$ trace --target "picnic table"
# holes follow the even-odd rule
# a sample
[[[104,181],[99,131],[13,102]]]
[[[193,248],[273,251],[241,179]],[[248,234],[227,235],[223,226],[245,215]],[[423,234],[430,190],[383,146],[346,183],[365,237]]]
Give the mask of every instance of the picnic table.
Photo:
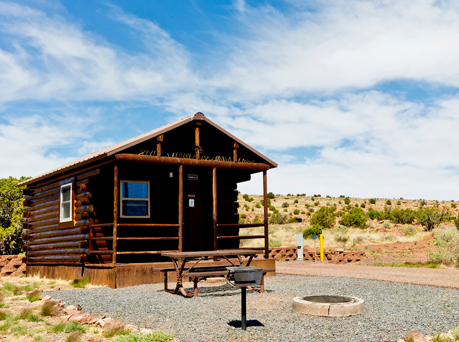
[[[188,297],[197,297],[197,283],[200,278],[215,276],[225,276],[229,271],[225,268],[228,266],[249,266],[254,256],[259,253],[259,250],[251,249],[232,249],[230,250],[204,251],[180,252],[169,252],[161,253],[161,256],[170,257],[174,265],[174,268],[167,267],[159,269],[164,275],[164,291],[175,294],[180,291],[183,296]],[[193,279],[194,285],[194,295],[188,294],[183,287],[182,277],[189,277]],[[176,286],[174,290],[168,289],[167,276],[168,271],[176,271]],[[201,261],[209,259],[207,258],[222,259],[227,260],[227,264],[221,265],[203,265]],[[245,265],[243,263],[242,256],[249,256]],[[187,267],[188,260],[192,262],[191,266]],[[263,273],[274,271],[270,269]],[[231,259],[228,257],[238,257]]]

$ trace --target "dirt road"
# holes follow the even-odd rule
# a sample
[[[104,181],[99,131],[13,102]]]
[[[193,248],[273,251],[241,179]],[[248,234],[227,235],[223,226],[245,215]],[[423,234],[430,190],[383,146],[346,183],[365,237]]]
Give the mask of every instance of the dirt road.
[[[276,272],[280,274],[318,276],[341,277],[368,279],[394,282],[436,286],[441,287],[459,289],[459,269],[441,269],[419,268],[393,267],[368,266],[348,264],[314,263],[309,263],[293,261],[287,262],[276,262]]]

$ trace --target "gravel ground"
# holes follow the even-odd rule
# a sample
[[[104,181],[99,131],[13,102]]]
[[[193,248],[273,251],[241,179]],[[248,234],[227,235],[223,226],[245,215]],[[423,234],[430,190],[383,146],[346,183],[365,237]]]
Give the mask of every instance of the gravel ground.
[[[276,273],[282,274],[316,276],[339,277],[344,277],[379,280],[424,285],[429,285],[459,289],[459,269],[455,268],[443,269],[419,268],[395,267],[368,266],[349,264],[315,263],[300,261],[290,261],[286,262],[276,262]]]
[[[265,293],[261,294],[247,290],[247,319],[254,322],[245,331],[233,326],[238,324],[240,319],[240,289],[233,288],[226,284],[199,284],[199,297],[190,299],[164,292],[161,284],[143,285],[119,289],[102,288],[61,291],[48,293],[56,299],[62,299],[68,304],[80,303],[85,311],[108,314],[112,317],[138,326],[174,333],[181,342],[194,341],[394,341],[403,337],[412,330],[418,330],[430,336],[440,331],[445,332],[459,325],[459,290],[436,287],[378,281],[364,279],[280,275],[265,279]],[[325,318],[298,314],[292,311],[292,299],[296,296],[312,294],[337,294],[355,296],[365,300],[365,311],[363,315],[340,318]],[[192,283],[185,284],[190,293]]]

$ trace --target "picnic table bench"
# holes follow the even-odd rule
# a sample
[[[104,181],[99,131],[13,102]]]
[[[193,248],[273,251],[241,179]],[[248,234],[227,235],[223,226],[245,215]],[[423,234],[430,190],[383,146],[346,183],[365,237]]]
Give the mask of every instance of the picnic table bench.
[[[180,289],[182,295],[189,298],[198,296],[197,285],[199,279],[204,278],[218,276],[226,276],[228,273],[227,267],[229,266],[249,266],[253,258],[259,251],[257,250],[245,250],[236,249],[232,250],[208,251],[180,252],[169,252],[160,254],[163,256],[170,257],[174,263],[174,267],[157,268],[164,276],[164,291],[176,294]],[[210,257],[225,259],[229,263],[226,265],[196,265]],[[182,277],[188,277],[193,279],[194,287],[194,291],[193,295],[187,293],[183,287]],[[167,272],[176,271],[176,287],[172,290],[168,288]],[[264,292],[264,275],[268,272],[275,272],[274,268],[267,268],[263,270],[263,275],[259,289],[248,287],[251,289],[260,292]],[[249,255],[246,265],[244,265],[241,256]],[[195,261],[190,267],[186,267],[187,261]],[[230,256],[236,256],[238,264],[234,264],[235,259],[229,259]]]

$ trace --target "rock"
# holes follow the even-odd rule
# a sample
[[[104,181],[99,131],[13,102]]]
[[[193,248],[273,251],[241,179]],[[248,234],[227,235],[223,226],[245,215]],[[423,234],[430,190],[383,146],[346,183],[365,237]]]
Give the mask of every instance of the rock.
[[[51,297],[48,295],[42,295],[38,298],[42,301],[47,301],[51,300]]]
[[[335,248],[335,253],[343,253],[344,251],[344,249],[342,248]]]
[[[87,324],[90,322],[91,318],[89,313],[79,313],[77,314],[71,315],[68,319],[68,321],[74,321],[78,322],[82,324]]]
[[[81,312],[77,310],[74,310],[66,308],[65,310],[64,308],[64,313],[67,315],[73,315],[80,314]]]
[[[383,224],[385,222],[382,220],[378,222],[380,223],[378,224]]]
[[[405,341],[408,342],[423,342],[424,340],[424,336],[421,332],[417,331],[413,331],[409,333],[405,336]]]
[[[115,324],[112,318],[108,317],[108,318],[99,319],[96,323],[96,325],[97,325],[104,329],[107,329],[111,327],[115,326]]]
[[[138,331],[142,334],[152,334],[152,330],[150,329],[142,328]]]
[[[69,310],[80,311],[82,310],[82,308],[80,304],[73,304],[75,305],[71,305],[66,308],[65,309],[65,310]]]
[[[138,331],[138,327],[131,324],[128,324],[124,326],[124,329],[130,332],[136,332]]]
[[[89,318],[89,324],[95,324],[98,323],[96,322],[105,318],[105,315],[101,314],[91,314]]]

